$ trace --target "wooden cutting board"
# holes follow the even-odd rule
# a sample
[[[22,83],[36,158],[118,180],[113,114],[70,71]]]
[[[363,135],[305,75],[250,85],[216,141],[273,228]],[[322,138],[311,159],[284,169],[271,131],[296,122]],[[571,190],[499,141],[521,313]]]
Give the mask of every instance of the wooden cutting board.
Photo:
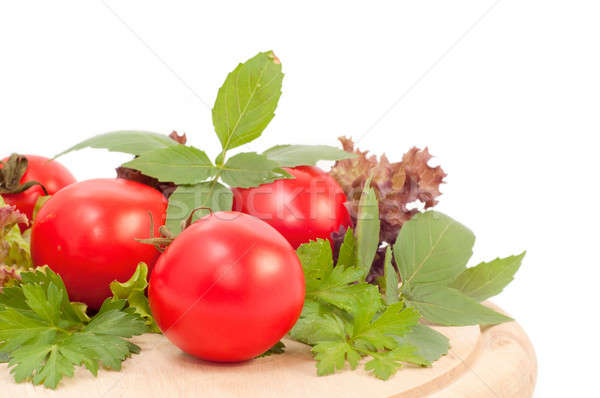
[[[217,364],[199,360],[183,353],[162,336],[147,334],[133,339],[142,349],[141,353],[124,362],[122,372],[100,370],[97,379],[85,370],[78,370],[74,378],[65,378],[55,391],[26,383],[16,384],[3,363],[0,367],[0,397],[70,398],[147,397],[250,397],[328,397],[464,398],[528,398],[532,396],[537,374],[537,365],[534,350],[526,334],[515,321],[483,329],[477,326],[463,327],[434,327],[449,338],[452,346],[450,353],[438,361],[430,368],[406,367],[386,382],[377,379],[361,369],[354,371],[345,370],[329,376],[319,378],[308,346],[285,339],[286,353],[237,364]]]

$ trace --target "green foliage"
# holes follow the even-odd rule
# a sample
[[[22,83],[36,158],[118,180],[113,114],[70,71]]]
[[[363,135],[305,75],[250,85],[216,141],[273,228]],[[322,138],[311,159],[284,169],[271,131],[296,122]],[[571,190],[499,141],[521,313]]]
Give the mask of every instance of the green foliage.
[[[359,202],[359,206],[356,229],[356,252],[358,263],[364,273],[363,278],[366,277],[370,270],[380,242],[379,235],[380,228],[379,207],[375,192],[370,186],[370,178],[365,184],[361,198]]]
[[[322,145],[278,145],[264,151],[263,154],[269,159],[278,163],[280,167],[294,167],[302,165],[314,165],[321,160],[340,160],[353,158],[357,156],[334,147]]]
[[[208,157],[204,152],[196,148],[182,145],[169,146],[169,147],[146,152],[122,166],[138,170],[161,181],[165,181],[172,182],[176,184],[195,184],[203,181],[210,177],[214,176],[217,170]]]
[[[0,351],[8,361],[10,370],[17,382],[29,380],[34,384],[43,384],[49,388],[55,388],[64,376],[73,376],[75,366],[84,366],[95,376],[100,365],[110,369],[120,370],[123,361],[134,353],[138,353],[140,348],[124,339],[146,332],[146,326],[143,319],[136,315],[120,309],[104,307],[90,320],[82,320],[81,307],[70,302],[61,278],[47,267],[36,271],[22,273],[22,282],[16,286],[4,288],[0,296]]]
[[[139,155],[154,150],[177,145],[177,143],[165,135],[151,132],[139,131],[116,131],[98,135],[83,141],[64,151],[55,156],[55,158],[62,156],[70,152],[89,147],[92,148],[105,149],[115,152],[121,152],[135,155]]]
[[[166,226],[171,232],[176,234],[180,232],[182,228],[182,222],[185,221],[194,209],[205,208],[211,209],[213,212],[222,211],[227,211],[232,209],[233,195],[230,189],[223,185],[215,181],[211,181],[193,185],[180,185],[170,197],[167,212]],[[192,221],[196,220],[209,213],[209,210],[196,210]]]
[[[257,358],[267,357],[268,356],[282,354],[285,352],[285,345],[283,342],[279,341],[272,347],[264,353],[258,356]]]
[[[317,361],[317,374],[326,375],[345,368],[347,362],[351,369],[355,369],[362,357],[370,357],[371,361],[367,362],[366,369],[372,371],[378,378],[387,379],[405,363],[415,363],[419,365],[426,365],[430,362],[416,354],[418,348],[400,341],[399,338],[411,332],[411,328],[417,325],[420,316],[414,309],[405,307],[403,303],[399,302],[386,307],[377,286],[364,283],[364,270],[356,264],[354,253],[355,239],[350,229],[345,236],[343,253],[334,268],[330,243],[326,240],[312,241],[299,247],[297,251],[303,267],[306,283],[306,300],[300,319],[290,333],[290,337],[314,346],[312,350]]]
[[[395,303],[399,301],[399,280],[398,275],[392,263],[392,252],[389,246],[386,249],[384,263],[384,275],[382,280],[381,285],[384,295],[384,300],[386,304],[390,305]]]
[[[146,264],[142,262],[137,265],[136,270],[129,280],[123,283],[116,281],[111,282],[110,289],[113,295],[112,299],[108,299],[113,301],[120,300],[124,300],[127,304],[121,308],[130,313],[134,313],[143,318],[148,328],[148,332],[161,333],[152,315],[148,300],[145,292],[148,285],[148,268]]]
[[[272,119],[280,97],[283,78],[281,63],[272,51],[260,53],[235,68],[227,77],[219,91],[212,112],[214,129],[223,149],[213,165],[206,153],[194,147],[181,144],[165,135],[138,131],[121,131],[103,134],[83,141],[56,156],[60,156],[72,151],[88,147],[103,148],[113,151],[129,153],[137,157],[123,165],[165,183],[175,183],[178,187],[170,198],[166,224],[173,236],[181,232],[181,222],[189,217],[192,211],[200,207],[209,207],[213,212],[231,210],[232,195],[224,192],[229,189],[219,182],[221,181],[231,187],[251,188],[274,181],[293,177],[282,168],[303,165],[313,165],[319,160],[340,160],[356,156],[336,148],[320,145],[280,145],[269,149],[262,154],[247,152],[237,154],[226,160],[227,151],[250,142],[259,137]],[[198,212],[199,217],[207,212]]]
[[[498,258],[490,262],[483,262],[476,266],[469,268],[462,273],[458,277],[450,286],[460,291],[464,294],[480,302],[499,294],[513,279],[515,274],[519,269],[526,252],[524,252],[519,255],[502,258]]]
[[[281,70],[281,63],[271,50],[259,54],[244,63],[240,64],[227,77],[223,85],[219,90],[212,112],[214,128],[223,148],[223,152],[254,140],[259,137],[274,116],[281,92],[283,77]]]
[[[262,155],[250,152],[236,154],[227,161],[222,170],[221,177],[225,183],[231,186],[245,188],[253,187],[280,179],[285,178],[291,178],[291,175],[281,169],[278,163]]]
[[[407,304],[417,309],[425,319],[436,324],[451,326],[498,324],[512,319],[482,305],[476,300],[451,287],[455,281],[466,269],[466,265],[472,254],[472,248],[475,238],[472,232],[458,222],[439,212],[430,211],[417,215],[403,225],[394,247],[394,253],[402,281],[401,295]],[[502,268],[498,266],[487,275],[489,279],[494,279],[492,273]],[[481,268],[472,272],[481,273]],[[468,288],[468,283],[462,287]]]

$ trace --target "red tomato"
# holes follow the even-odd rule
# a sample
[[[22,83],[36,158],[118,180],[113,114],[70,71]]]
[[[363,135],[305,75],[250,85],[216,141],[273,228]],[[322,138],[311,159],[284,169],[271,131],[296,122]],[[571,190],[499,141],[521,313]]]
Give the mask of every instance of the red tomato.
[[[77,182],[70,172],[62,165],[56,161],[44,157],[32,155],[25,155],[28,161],[28,167],[20,181],[21,184],[30,181],[37,181],[45,187],[49,195],[53,195],[66,186]],[[23,192],[18,194],[3,194],[2,196],[7,204],[15,206],[21,212],[27,216],[30,221],[32,220],[33,211],[38,197],[44,195],[42,188],[39,186],[34,186]]]
[[[234,209],[257,217],[268,223],[285,236],[294,248],[316,238],[330,239],[330,234],[339,230],[342,225],[346,229],[351,223],[348,212],[344,204],[347,200],[343,190],[331,176],[316,167],[310,166],[301,166],[292,169],[284,168],[296,179],[284,179],[250,189],[234,188]]]
[[[281,339],[293,326],[299,317],[303,306],[305,291],[303,272],[297,255],[285,238],[269,225],[254,217],[237,212],[219,212],[200,219],[182,232],[159,258],[151,277],[149,289],[150,306],[157,324],[169,340],[185,352],[203,359],[222,362],[230,362],[248,360],[266,351]]]
[[[151,270],[160,253],[152,246],[138,242],[135,238],[150,238],[150,214],[152,214],[155,234],[158,235],[158,228],[165,222],[167,201],[160,192],[140,183],[122,179],[98,179],[80,182],[69,186],[60,191],[47,202],[39,212],[33,226],[31,240],[31,248],[33,263],[37,266],[47,265],[63,278],[71,300],[85,302],[90,308],[98,309],[104,300],[111,295],[109,285],[113,280],[126,281],[134,272],[138,263],[144,261]]]

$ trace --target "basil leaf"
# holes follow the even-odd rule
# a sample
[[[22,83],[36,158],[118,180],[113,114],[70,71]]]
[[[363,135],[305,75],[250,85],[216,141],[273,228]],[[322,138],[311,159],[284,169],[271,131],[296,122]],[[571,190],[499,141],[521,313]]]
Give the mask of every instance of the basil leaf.
[[[211,181],[193,185],[183,185],[178,187],[170,197],[167,212],[166,227],[175,235],[180,234],[182,222],[187,219],[193,210],[203,207],[210,208],[213,212],[222,211],[228,211],[232,209],[233,195],[230,189],[215,181]],[[200,210],[194,213],[194,221],[207,214],[209,210]]]
[[[422,283],[440,283],[446,285],[455,280],[458,275],[464,270],[467,263],[472,254],[472,249],[475,238],[472,232],[464,226],[451,218],[439,212],[429,211],[414,216],[411,220],[405,223],[399,233],[394,248],[394,254],[403,283],[403,289]]]
[[[277,145],[263,152],[266,157],[279,163],[280,167],[293,167],[303,165],[314,165],[320,160],[342,160],[356,157],[357,155],[342,150],[335,147],[323,145]]]
[[[137,170],[162,182],[172,182],[176,184],[194,184],[199,183],[214,175],[217,170],[208,157],[205,152],[193,147],[176,144],[176,145],[143,153],[138,157],[129,162],[123,164],[123,166]]]
[[[279,179],[292,177],[288,173],[281,169],[277,163],[268,159],[263,155],[251,152],[240,153],[230,158],[223,167],[221,177],[225,183],[233,187],[249,188],[258,186],[262,184],[269,183]]]
[[[235,70],[228,75],[223,85],[219,90],[212,112],[214,128],[223,148],[223,152],[249,142],[259,137],[274,116],[274,112],[281,94],[283,76],[280,62],[272,51],[260,53],[244,63],[237,66]]]
[[[435,285],[418,285],[409,290],[403,292],[407,305],[414,307],[424,318],[433,323],[448,326],[485,325],[489,325],[496,324],[512,320],[512,319],[491,309],[480,304],[475,300],[462,294],[458,290],[434,284]]]
[[[178,145],[175,141],[171,139],[166,135],[151,132],[139,131],[116,131],[98,135],[84,141],[56,155],[55,159],[70,152],[82,149],[88,147],[93,148],[106,149],[110,151],[127,153],[135,155],[140,155],[145,152],[151,151],[157,149]]]
[[[370,178],[365,184],[359,205],[356,228],[356,249],[358,264],[360,268],[364,271],[363,281],[368,274],[370,270],[380,242],[379,238],[380,226],[379,211],[378,202],[374,191],[370,186]]]
[[[526,253],[524,252],[519,255],[502,258],[498,258],[490,262],[483,262],[476,266],[469,268],[460,275],[450,286],[460,291],[464,294],[480,302],[485,300],[498,294],[513,280],[514,275],[520,267],[522,260]]]

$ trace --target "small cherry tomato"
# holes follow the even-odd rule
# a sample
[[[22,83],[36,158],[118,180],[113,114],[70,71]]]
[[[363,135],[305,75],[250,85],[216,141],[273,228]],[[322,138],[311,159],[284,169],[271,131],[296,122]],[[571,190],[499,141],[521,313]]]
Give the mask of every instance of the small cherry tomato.
[[[43,185],[49,195],[53,195],[63,188],[76,182],[75,178],[72,175],[65,167],[56,161],[44,157],[32,155],[24,155],[28,162],[27,168],[20,180],[19,185],[32,181],[35,181]],[[20,212],[26,215],[31,222],[36,202],[39,197],[44,195],[43,189],[39,185],[35,185],[20,193],[12,194],[3,194],[2,196],[7,204],[15,206]],[[8,158],[2,160],[2,162],[7,162]]]
[[[265,352],[280,340],[293,326],[299,317],[303,306],[305,291],[303,271],[295,251],[283,236],[270,226],[257,218],[237,212],[219,212],[204,217],[192,224],[177,237],[160,257],[151,276],[149,291],[150,305],[157,324],[169,340],[185,352],[206,360],[225,362],[241,361],[251,359]]]
[[[284,169],[296,178],[284,179],[250,189],[234,188],[234,209],[257,217],[268,223],[285,236],[294,248],[317,238],[330,239],[330,233],[339,231],[340,227],[346,228],[351,225],[351,219],[344,204],[347,200],[343,191],[336,181],[328,174],[316,167],[310,165]]]
[[[143,184],[123,179],[96,179],[73,184],[56,193],[40,210],[33,226],[31,240],[32,259],[35,266],[47,265],[62,277],[72,301],[85,302],[91,309],[98,309],[104,300],[111,295],[109,285],[114,279],[123,282],[130,278],[139,262],[145,262],[151,270],[160,254],[153,246],[138,242],[137,238],[150,238],[151,218],[154,222],[153,229],[157,237],[159,228],[166,220],[167,201],[160,192]]]

